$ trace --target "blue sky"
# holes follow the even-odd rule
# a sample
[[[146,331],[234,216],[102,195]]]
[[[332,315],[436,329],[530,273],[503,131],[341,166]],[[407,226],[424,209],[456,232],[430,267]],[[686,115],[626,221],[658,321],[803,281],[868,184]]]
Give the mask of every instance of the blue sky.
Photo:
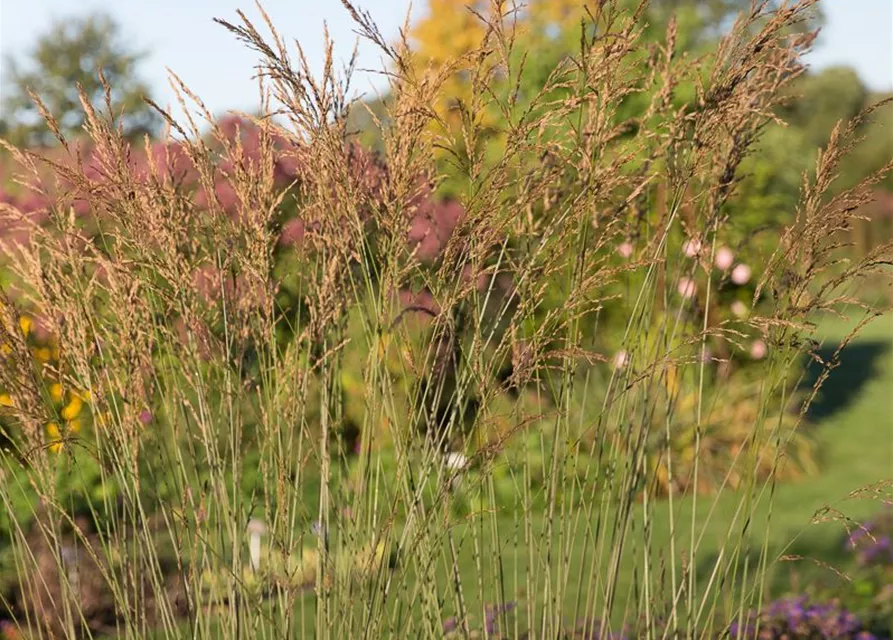
[[[13,54],[27,49],[52,18],[69,16],[92,9],[106,9],[119,20],[132,43],[150,53],[140,71],[150,82],[161,105],[173,102],[173,95],[167,84],[166,67],[170,67],[201,97],[213,112],[220,113],[228,109],[251,109],[257,105],[257,84],[250,79],[256,56],[210,19],[217,16],[235,21],[237,8],[243,8],[252,20],[260,17],[251,0],[0,0],[0,53]],[[842,64],[854,67],[872,89],[891,90],[893,83],[893,0],[823,0],[828,23],[809,61],[817,67]],[[352,33],[353,25],[339,0],[263,0],[263,5],[281,32],[301,42],[315,68],[322,68],[322,27],[325,20],[336,43],[336,58],[348,59],[356,36]],[[371,12],[386,36],[393,37],[397,34],[410,6],[409,0],[357,0],[357,5]],[[360,67],[381,69],[383,64],[377,51],[367,43],[360,43]],[[380,76],[361,74],[355,81],[355,88],[366,93],[383,84]],[[411,15],[417,17],[425,11],[424,0],[415,0]]]

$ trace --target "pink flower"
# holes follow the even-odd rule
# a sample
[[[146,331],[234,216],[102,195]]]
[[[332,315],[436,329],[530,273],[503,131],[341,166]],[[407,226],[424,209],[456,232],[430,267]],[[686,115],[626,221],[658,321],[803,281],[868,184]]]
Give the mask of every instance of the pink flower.
[[[731,278],[732,282],[738,285],[744,285],[750,280],[752,273],[751,268],[745,264],[742,263],[737,265],[732,271]]]
[[[702,247],[700,240],[696,239],[693,239],[686,242],[683,246],[683,251],[687,257],[693,257],[697,256],[700,252]]]
[[[734,315],[739,318],[743,318],[747,315],[748,311],[747,305],[739,300],[735,300],[731,306],[731,310]]]
[[[715,264],[718,269],[725,271],[731,267],[734,261],[734,253],[727,247],[721,247],[717,252],[715,256]]]
[[[279,239],[279,244],[283,246],[298,246],[303,240],[305,232],[305,226],[302,220],[296,218],[286,222],[282,228]]]
[[[442,311],[433,296],[427,289],[422,289],[417,292],[415,292],[410,289],[402,289],[398,295],[400,305],[406,310],[413,309],[412,316],[423,324],[428,324]]]
[[[620,369],[624,368],[628,364],[629,358],[628,353],[624,350],[619,350],[615,355],[613,362],[615,368]]]
[[[19,199],[18,208],[24,213],[38,213],[44,211],[49,206],[49,202],[45,196],[41,194],[32,191],[28,191],[24,196]]]
[[[150,149],[151,157],[161,179],[171,176],[176,181],[182,180],[188,184],[193,184],[198,178],[197,171],[189,157],[184,145],[177,142],[156,142]],[[148,159],[143,159],[141,163],[145,165],[143,173],[148,175]]]
[[[277,158],[274,169],[277,182],[285,182],[293,180],[298,177],[301,167],[301,165],[295,154],[288,154],[284,153]]]
[[[496,277],[496,285],[505,295],[512,295],[514,292],[514,281],[512,275],[505,272],[501,272]]]
[[[90,211],[90,203],[88,200],[81,198],[75,198],[72,203],[72,207],[74,208],[76,215],[82,217],[87,215]]]
[[[411,249],[415,250],[419,259],[423,261],[429,261],[434,259],[442,252],[455,228],[464,214],[462,206],[457,201],[449,201],[434,203],[430,198],[415,204],[415,211],[409,227],[408,238]]]
[[[139,421],[145,426],[151,423],[153,419],[152,413],[147,409],[143,409],[139,415]]]
[[[761,360],[766,356],[768,352],[768,348],[766,344],[763,340],[756,340],[751,344],[750,353],[751,357],[756,360]]]
[[[52,339],[52,333],[45,318],[38,316],[34,316],[34,325],[32,329],[35,341],[36,341],[40,344],[46,344]]]
[[[679,280],[678,289],[679,294],[684,298],[688,299],[694,296],[696,292],[696,284],[691,278],[684,277]]]
[[[475,279],[475,288],[480,292],[487,291],[490,283],[490,276],[485,272],[478,274]],[[461,279],[463,283],[469,282],[472,278],[472,269],[471,265],[465,265],[462,270],[461,275]]]
[[[633,251],[633,247],[631,243],[627,242],[624,242],[617,246],[617,253],[624,258],[628,258],[632,255]]]

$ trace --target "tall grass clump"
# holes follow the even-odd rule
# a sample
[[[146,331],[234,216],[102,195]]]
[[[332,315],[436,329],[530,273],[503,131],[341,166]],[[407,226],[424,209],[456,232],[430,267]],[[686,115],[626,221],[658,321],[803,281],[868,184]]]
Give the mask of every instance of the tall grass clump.
[[[837,165],[858,136],[858,122],[839,124],[804,183],[800,206],[771,230],[743,231],[734,212],[743,167],[812,40],[807,23],[814,1],[793,3],[757,2],[729,28],[713,51],[696,59],[679,52],[672,20],[660,45],[642,45],[645,8],[606,0],[581,13],[580,48],[550,71],[545,87],[533,94],[519,90],[528,57],[518,48],[520,7],[497,1],[476,13],[485,34],[478,47],[447,65],[419,65],[406,41],[388,43],[367,14],[344,2],[359,30],[388,60],[388,115],[374,119],[380,154],[361,148],[349,127],[351,66],[337,74],[330,40],[323,69],[317,74],[266,18],[218,22],[259,55],[262,115],[217,120],[174,75],[186,121],[167,115],[168,139],[139,148],[125,142],[111,109],[95,110],[83,96],[88,144],[59,137],[56,155],[11,148],[24,182],[47,200],[41,219],[1,204],[7,223],[23,231],[4,257],[10,276],[0,303],[2,466],[4,605],[13,627],[29,637],[444,637],[714,637],[742,627],[767,598],[766,579],[783,558],[768,542],[775,486],[814,473],[818,458],[804,421],[815,391],[798,387],[821,314],[856,310],[863,324],[878,313],[851,295],[863,277],[882,273],[890,258],[889,244],[852,263],[839,242],[885,171],[846,191],[834,190]],[[444,87],[460,73],[471,92],[443,113]],[[458,188],[452,201],[437,198],[446,178]],[[705,552],[707,527],[723,532]]]

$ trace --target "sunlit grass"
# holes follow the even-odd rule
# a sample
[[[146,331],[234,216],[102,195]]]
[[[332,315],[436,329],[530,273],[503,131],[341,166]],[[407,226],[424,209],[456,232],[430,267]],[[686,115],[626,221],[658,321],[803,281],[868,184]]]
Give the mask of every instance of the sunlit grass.
[[[698,637],[720,634],[768,598],[804,539],[831,541],[830,526],[813,535],[809,520],[824,503],[836,508],[860,485],[878,481],[883,460],[877,452],[847,476],[866,426],[838,435],[835,420],[882,419],[860,395],[836,415],[824,373],[833,371],[838,344],[845,359],[890,328],[887,316],[863,343],[855,339],[875,310],[849,295],[866,277],[886,274],[889,246],[853,260],[839,239],[869,196],[873,178],[830,199],[836,167],[856,135],[858,121],[836,128],[788,223],[737,256],[726,245],[736,231],[734,177],[812,39],[794,29],[812,4],[803,3],[740,18],[707,59],[696,63],[675,56],[673,26],[654,58],[662,74],[640,64],[639,14],[605,5],[574,62],[559,67],[527,109],[507,87],[522,70],[503,14],[491,15],[465,114],[448,122],[428,108],[447,86],[452,67],[419,78],[406,47],[386,44],[369,18],[348,6],[363,36],[379,45],[393,68],[391,118],[380,124],[381,158],[356,146],[347,127],[348,83],[328,62],[319,76],[291,54],[273,24],[221,23],[261,56],[270,118],[218,121],[176,77],[173,83],[201,121],[168,122],[173,141],[138,154],[84,96],[92,164],[85,164],[60,135],[65,161],[9,149],[33,181],[53,185],[47,222],[8,258],[17,293],[0,299],[5,454],[0,498],[8,515],[8,565],[17,626],[56,636],[183,637],[442,637],[447,617],[459,632],[544,637],[625,628],[639,637]],[[458,204],[437,202],[438,171],[465,185]],[[843,329],[817,333],[814,324],[841,310],[855,319]],[[504,130],[488,139],[478,126],[484,110],[501,113]],[[643,113],[624,116],[618,107],[631,92],[644,95]],[[681,105],[670,98],[686,82],[696,97]],[[6,205],[4,211],[25,226],[30,218]],[[90,217],[75,215],[75,202],[88,201]],[[825,415],[811,434],[810,408]],[[889,366],[863,392],[890,378]],[[174,148],[187,168],[173,172]]]

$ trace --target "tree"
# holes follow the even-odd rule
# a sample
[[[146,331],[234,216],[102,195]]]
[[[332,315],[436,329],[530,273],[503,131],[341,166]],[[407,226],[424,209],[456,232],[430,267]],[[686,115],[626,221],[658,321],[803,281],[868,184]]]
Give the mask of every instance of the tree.
[[[585,24],[590,36],[591,30],[604,27],[592,23],[592,17],[602,13],[599,7],[604,4],[595,0],[530,0],[525,3],[512,3],[501,0],[429,0],[427,14],[412,27],[410,35],[415,45],[415,63],[421,70],[427,67],[440,68],[452,64],[478,48],[486,35],[487,29],[481,18],[488,19],[501,12],[517,30],[517,35],[524,44],[519,49],[537,53],[527,59],[528,77],[523,80],[532,94],[541,88],[550,72],[562,58],[579,52],[581,24]],[[677,49],[701,54],[712,49],[720,35],[729,28],[739,14],[752,10],[752,0],[652,0],[641,7],[645,14],[643,40],[647,42],[662,41],[670,18],[675,17],[677,24]],[[469,71],[478,61],[466,60],[456,67],[454,75],[445,88],[445,95],[455,94],[456,100],[467,100]],[[620,8],[633,14],[641,4],[641,0],[622,0],[611,5],[605,12],[613,16]],[[816,10],[811,19],[796,26],[801,29],[813,29],[821,24],[821,14]],[[452,108],[452,104],[434,106]],[[779,4],[773,0],[770,5]]]
[[[814,172],[817,149],[828,144],[831,133],[836,123],[849,121],[875,101],[852,69],[836,67],[803,74],[786,88],[786,103],[775,110],[785,124],[774,123],[767,126],[760,139],[756,152],[742,163],[742,180],[738,187],[741,195],[734,214],[739,220],[739,229],[744,236],[771,222],[788,223],[795,210],[802,186],[803,174]],[[866,139],[843,159],[840,166],[841,180],[834,185],[831,192],[855,185],[867,175],[879,169],[888,161],[890,146],[882,133],[881,123],[874,123],[886,114],[882,111],[859,128],[858,135]]]
[[[6,61],[8,84],[2,104],[6,119],[7,136],[14,144],[32,146],[47,146],[53,143],[54,138],[41,117],[29,91],[40,97],[59,124],[61,132],[66,136],[79,135],[85,119],[77,88],[80,84],[94,107],[104,105],[105,97],[99,73],[100,68],[111,88],[112,107],[123,127],[125,135],[130,139],[159,130],[160,118],[142,99],[148,92],[148,86],[137,76],[136,67],[145,54],[132,49],[122,37],[119,25],[107,14],[95,13],[83,17],[58,20],[40,37],[32,50],[26,54],[24,62],[9,57]]]
[[[839,120],[848,120],[855,117],[870,103],[868,91],[854,70],[846,67],[831,67],[818,72],[810,73],[803,76],[790,89],[792,100],[779,112],[783,119],[796,129],[802,129],[807,145],[813,149],[826,144],[833,128]]]
[[[441,119],[434,129],[445,129],[462,145],[467,141],[458,135],[471,113],[478,140],[487,139],[491,144],[501,133],[504,114],[494,107],[491,94],[496,93],[504,102],[512,95],[516,113],[523,114],[548,83],[552,88],[546,101],[556,101],[569,90],[557,88],[553,73],[565,63],[580,56],[581,36],[592,43],[607,31],[622,29],[621,24],[639,11],[644,12],[637,23],[642,30],[639,40],[642,44],[637,70],[647,68],[648,44],[664,42],[668,24],[675,19],[675,49],[692,57],[709,56],[719,38],[730,29],[737,16],[751,13],[753,0],[650,0],[619,0],[607,4],[598,0],[530,0],[525,3],[514,3],[503,0],[430,0],[426,14],[408,32],[413,45],[413,64],[420,77],[432,72],[448,71],[433,109]],[[515,73],[524,64],[520,79],[500,77],[505,71],[499,55],[493,53],[496,37],[492,37],[487,54],[480,48],[488,33],[487,22],[504,15],[503,27],[515,42],[510,63]],[[641,92],[633,92],[624,98],[617,113],[621,120],[643,111],[648,103],[648,96]],[[821,14],[816,10],[809,18],[790,27],[799,30],[813,29],[821,24]],[[694,85],[690,81],[674,91],[682,104],[691,98]],[[452,148],[448,155],[463,160],[464,148]],[[478,75],[487,77],[475,89],[474,78]],[[769,8],[780,3],[775,0],[768,0]],[[452,188],[451,182],[444,182],[444,188]],[[493,159],[498,161],[501,154],[496,152]],[[489,149],[499,149],[498,145],[490,144]]]

